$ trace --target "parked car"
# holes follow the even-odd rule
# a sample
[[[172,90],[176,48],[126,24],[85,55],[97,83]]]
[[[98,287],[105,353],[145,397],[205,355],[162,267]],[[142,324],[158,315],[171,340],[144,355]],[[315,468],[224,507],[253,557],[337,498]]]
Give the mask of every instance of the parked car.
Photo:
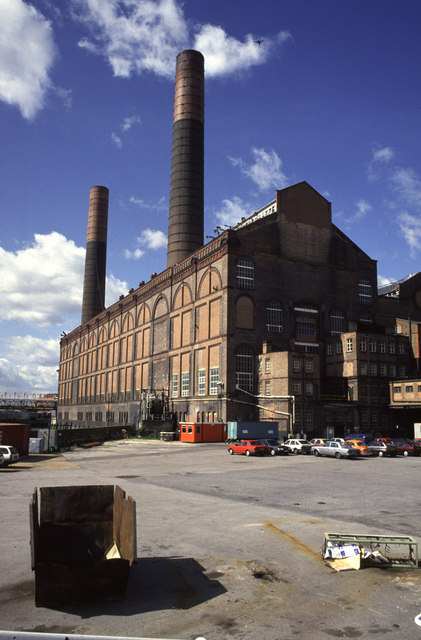
[[[232,455],[236,453],[241,454],[245,454],[246,456],[255,455],[267,455],[269,452],[268,447],[257,440],[240,440],[237,442],[229,444],[228,449],[229,454]]]
[[[336,437],[331,439],[332,442],[345,443],[345,439],[340,437]]]
[[[310,440],[310,444],[313,446],[318,445],[324,445],[327,441],[327,439],[321,438],[312,438],[314,439]]]
[[[356,459],[359,455],[359,451],[355,448],[349,443],[340,443],[332,441],[327,441],[322,445],[312,445],[312,453],[317,456],[329,456],[339,458],[351,458]]]
[[[393,439],[393,442],[397,449],[397,454],[405,456],[405,457],[410,455],[419,456],[421,455],[421,446],[414,441],[407,439]]]
[[[278,443],[276,440],[260,440],[261,443],[267,446],[269,454],[273,456],[276,455],[289,455],[290,449],[283,444]]]
[[[3,454],[0,453],[0,467],[4,467],[8,465],[5,464],[5,460]]]
[[[346,440],[346,443],[352,444],[352,448],[353,447],[359,451],[359,455],[364,456],[370,456],[374,454],[370,451],[369,451],[367,447],[362,440],[356,439],[349,439],[351,440]]]
[[[289,439],[284,442],[284,445],[290,449],[295,455],[300,453],[305,454],[311,454],[311,445],[309,441],[304,439]]]
[[[377,439],[372,441],[367,445],[367,449],[377,456],[382,457],[388,455],[393,457],[397,455],[397,448],[392,442],[388,442],[380,439]]]
[[[0,445],[0,452],[3,457],[3,462],[0,461],[0,466],[7,466],[10,464],[16,463],[19,459],[19,452],[14,446],[10,445]]]

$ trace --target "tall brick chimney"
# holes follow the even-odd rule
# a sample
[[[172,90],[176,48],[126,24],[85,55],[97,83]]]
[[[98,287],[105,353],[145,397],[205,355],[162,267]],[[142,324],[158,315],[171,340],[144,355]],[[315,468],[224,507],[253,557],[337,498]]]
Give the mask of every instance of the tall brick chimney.
[[[93,317],[102,312],[105,306],[106,254],[109,192],[108,188],[101,186],[93,186],[90,190],[90,196],[86,251],[82,309],[82,324],[89,321]]]
[[[177,56],[175,90],[173,132],[171,177],[167,261],[167,267],[171,267],[203,245],[204,211],[204,57],[200,52],[193,50],[184,50]]]

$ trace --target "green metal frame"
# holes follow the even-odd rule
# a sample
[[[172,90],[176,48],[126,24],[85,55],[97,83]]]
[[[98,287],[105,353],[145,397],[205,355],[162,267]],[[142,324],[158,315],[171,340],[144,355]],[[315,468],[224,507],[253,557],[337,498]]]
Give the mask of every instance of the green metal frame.
[[[371,551],[379,550],[388,562],[383,562],[377,566],[389,567],[387,566],[411,568],[418,568],[418,542],[411,536],[394,536],[380,535],[360,534],[324,533],[325,539],[323,551],[323,556],[326,549],[328,542],[343,544],[355,544]],[[407,547],[408,551],[405,557],[393,557],[392,550],[388,547],[395,546]]]

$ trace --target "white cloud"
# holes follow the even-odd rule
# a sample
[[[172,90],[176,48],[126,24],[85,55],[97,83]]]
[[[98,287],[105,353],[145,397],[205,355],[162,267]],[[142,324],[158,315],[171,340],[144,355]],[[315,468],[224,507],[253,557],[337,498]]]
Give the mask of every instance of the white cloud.
[[[144,251],[138,248],[132,251],[125,249],[124,254],[125,258],[128,259],[132,259],[136,260],[141,258],[144,254]]]
[[[167,237],[161,230],[153,230],[148,228],[143,231],[140,236],[136,238],[136,242],[142,247],[153,250],[161,249],[167,246]],[[136,260],[140,258],[145,254],[144,250],[138,247],[132,251],[127,248],[124,252],[125,259],[132,259]]]
[[[9,252],[0,247],[0,294],[2,302],[2,310],[0,322],[19,320],[37,327],[62,326],[69,315],[81,313],[85,249],[77,246],[73,241],[56,232],[44,235],[35,234],[33,243],[15,252]],[[112,296],[112,302],[122,293],[127,290],[127,284],[111,276],[106,283],[107,297]]]
[[[120,125],[121,131],[125,132],[129,131],[135,124],[139,124],[142,122],[140,116],[134,115],[133,116],[127,117],[122,121],[124,122]]]
[[[144,209],[159,211],[165,211],[168,209],[168,205],[166,203],[166,197],[162,196],[157,203],[146,203],[143,199],[135,197],[136,196],[131,196],[129,200],[132,203]]]
[[[353,220],[356,221],[360,220],[365,217],[368,212],[372,210],[372,206],[367,202],[362,199],[357,202],[356,207],[356,211],[353,217]]]
[[[251,164],[248,164],[242,159],[230,157],[229,159],[234,166],[239,166],[242,174],[250,178],[258,187],[262,191],[270,188],[281,189],[289,185],[287,177],[282,170],[282,162],[279,156],[273,149],[270,151],[253,147],[251,151],[255,161]]]
[[[421,249],[421,220],[419,215],[413,215],[405,211],[399,214],[397,219],[400,230],[409,247],[411,257],[415,258],[417,254]]]
[[[174,0],[144,0],[138,3],[131,0],[75,0],[75,6],[81,10],[77,13],[74,8],[74,17],[84,22],[90,28],[94,42],[84,38],[78,44],[92,53],[101,53],[109,62],[115,76],[128,77],[134,73],[141,73],[147,71],[169,78],[173,78],[176,54],[188,41],[187,28],[181,9]]]
[[[56,392],[58,383],[57,372],[59,361],[59,337],[45,339],[29,335],[25,336],[13,336],[2,340],[6,347],[6,358],[0,358],[0,387],[1,391],[32,392]]]
[[[380,174],[380,170],[387,166],[390,161],[394,158],[395,154],[394,150],[390,147],[383,147],[372,150],[372,154],[371,159],[368,165],[368,177],[371,182],[377,180]]]
[[[118,148],[122,148],[123,144],[123,142],[121,138],[113,132],[112,131],[111,138],[114,143]]]
[[[157,249],[162,248],[167,246],[167,237],[162,231],[158,230],[147,229],[142,231],[141,236],[136,239],[140,244],[145,246],[149,249]]]
[[[195,39],[194,48],[202,52],[205,58],[205,71],[208,77],[214,76],[229,75],[247,69],[253,66],[265,63],[276,46],[282,44],[292,37],[288,32],[281,32],[274,38],[263,38],[261,45],[257,44],[254,37],[250,34],[245,37],[243,42],[229,35],[219,26],[206,24],[200,27]]]
[[[412,168],[396,168],[391,176],[391,180],[394,188],[400,195],[405,203],[418,209],[421,209],[421,181]]]
[[[249,204],[244,202],[241,198],[237,197],[230,199],[225,199],[222,201],[222,205],[219,211],[215,213],[216,217],[221,224],[225,225],[232,226],[239,222],[244,217],[248,217],[252,210]]]
[[[150,72],[173,80],[176,55],[189,45],[188,23],[183,12],[182,3],[175,0],[84,0],[74,0],[73,16],[77,19],[84,22],[91,31],[92,39],[82,38],[78,45],[93,54],[104,56],[108,60],[115,76],[128,77],[135,73]],[[285,42],[291,39],[291,33],[282,30],[274,37],[265,36],[260,45],[255,42],[255,38],[249,34],[241,41],[227,34],[222,27],[209,24],[199,25],[195,28],[194,47],[205,55],[205,71],[208,76],[229,75],[266,62],[270,55]]]
[[[49,74],[57,54],[50,23],[43,15],[32,6],[20,0],[0,0],[0,99],[8,104],[17,106],[25,119],[32,119],[44,105],[45,97],[48,90],[52,88],[52,84]]]

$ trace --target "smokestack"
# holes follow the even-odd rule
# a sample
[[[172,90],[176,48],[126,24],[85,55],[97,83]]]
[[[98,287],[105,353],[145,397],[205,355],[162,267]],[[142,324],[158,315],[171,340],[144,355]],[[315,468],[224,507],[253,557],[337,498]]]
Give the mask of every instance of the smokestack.
[[[93,186],[90,190],[90,196],[85,267],[82,310],[82,324],[89,321],[93,317],[102,312],[105,307],[105,287],[106,265],[107,233],[108,211],[109,192],[108,188],[101,186]]]
[[[177,55],[175,90],[173,132],[169,220],[167,262],[167,268],[172,266],[192,253],[203,245],[204,208],[204,57],[200,52],[193,50],[186,50]]]

